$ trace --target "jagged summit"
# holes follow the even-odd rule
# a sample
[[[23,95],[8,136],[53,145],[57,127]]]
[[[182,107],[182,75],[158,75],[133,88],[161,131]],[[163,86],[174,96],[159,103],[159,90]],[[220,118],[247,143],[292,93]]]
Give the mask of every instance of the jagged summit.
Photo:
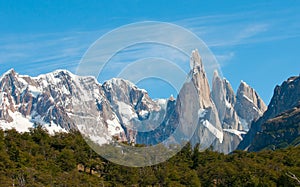
[[[293,108],[299,106],[300,102],[300,76],[294,76],[285,81],[280,85],[281,86],[277,85],[274,90],[274,93],[266,111],[264,113],[259,119],[252,123],[251,128],[245,137],[245,138],[239,145],[238,149],[242,149],[243,150],[248,149],[251,145],[253,141],[256,134],[262,130],[261,128],[264,123],[268,123],[268,120],[273,118],[281,114],[282,113],[292,109]]]
[[[101,144],[111,142],[113,137],[118,137],[118,140],[150,145],[154,145],[164,140],[179,126],[183,135],[193,134],[191,142],[195,144],[200,142],[202,150],[211,146],[217,151],[228,153],[234,150],[243,137],[241,136],[248,127],[245,123],[257,117],[248,112],[262,109],[262,104],[258,95],[251,87],[246,84],[241,85],[236,96],[229,82],[221,78],[216,70],[213,77],[212,90],[210,88],[199,51],[195,49],[191,55],[191,67],[190,80],[183,85],[176,99],[172,96],[168,99],[152,100],[148,95],[147,91],[139,88],[129,81],[118,78],[114,78],[101,84],[93,77],[78,76],[66,70],[58,70],[35,77],[20,75],[12,70],[3,75],[0,81],[0,128],[15,128],[20,131],[26,131],[36,123],[41,124],[51,132],[55,131],[77,129],[86,134],[96,143]],[[248,119],[243,118],[243,110],[247,111]],[[196,131],[191,133],[191,125],[196,125]],[[244,103],[248,103],[243,107],[237,108]]]
[[[13,75],[13,77],[16,73],[14,69],[12,68],[10,69],[4,73],[0,76],[0,81],[6,76]]]
[[[245,120],[246,125],[249,127],[253,119],[258,119],[267,109],[267,107],[263,101],[259,96],[256,91],[243,81],[242,80],[236,94],[236,102],[235,109],[240,117]]]
[[[15,68],[12,68],[10,69],[4,73],[4,75],[7,74],[13,74],[17,72],[13,69]]]
[[[128,86],[129,88],[133,88],[143,92],[147,94],[149,93],[144,89],[139,88],[133,83],[127,80],[120,78],[113,78],[111,79],[106,81],[102,84],[105,86],[111,87],[115,85],[116,86],[122,87],[124,86]]]
[[[240,81],[240,86],[250,87],[249,86],[244,80],[243,80]]]
[[[198,51],[198,49],[196,49],[192,51],[190,61],[190,69],[192,70],[198,67],[203,71],[204,71],[203,66],[202,59]]]
[[[297,79],[298,78],[300,77],[298,76],[293,76],[287,79],[287,81],[288,83],[293,81]]]
[[[213,81],[218,78],[220,77],[218,71],[216,70],[214,70],[213,77]]]
[[[174,94],[171,94],[168,100],[173,101],[175,100],[174,96],[172,95]]]

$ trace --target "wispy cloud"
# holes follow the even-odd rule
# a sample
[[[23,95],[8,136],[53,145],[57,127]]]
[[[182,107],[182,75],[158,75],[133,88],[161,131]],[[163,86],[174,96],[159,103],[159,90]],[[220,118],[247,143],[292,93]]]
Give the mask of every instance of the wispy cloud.
[[[287,39],[291,38],[300,37],[300,25],[299,23],[300,15],[296,13],[294,9],[283,9],[279,10],[252,11],[229,14],[224,14],[190,18],[176,21],[176,23],[189,29],[200,37],[214,52],[221,66],[224,66],[231,59],[235,57],[235,50],[239,48],[240,45],[250,45]]]
[[[113,31],[97,42],[93,47],[89,49],[89,53],[84,58],[83,64],[80,64],[77,73],[81,75],[93,75],[100,78],[100,82],[116,76],[130,63],[135,62],[140,59],[152,57],[165,59],[172,62],[181,68],[187,74],[190,69],[190,56],[192,51],[196,48],[200,51],[206,70],[208,77],[212,77],[214,70],[219,67],[211,52],[203,42],[194,34],[182,27],[172,24],[156,22],[144,22],[125,26],[125,27]],[[158,66],[161,64],[152,64]],[[143,72],[144,68],[139,71]]]
[[[91,43],[99,37],[102,33],[98,31],[92,31],[88,32],[75,32],[53,33],[35,34],[2,35],[0,38],[1,43],[0,48],[0,62],[1,66],[0,73],[2,73],[8,69],[14,68],[21,73],[32,75],[34,76],[41,73],[45,73],[57,69],[66,69],[74,71],[79,62],[80,59]]]
[[[260,33],[264,32],[268,30],[268,25],[266,24],[256,24],[248,26],[246,28],[240,31],[240,32],[237,36],[236,35],[237,39],[241,40],[243,39],[252,37]]]
[[[197,17],[190,19],[179,20],[177,23],[190,29],[203,39],[210,47],[225,47],[244,44],[264,42],[274,40],[279,40],[289,38],[298,37],[300,34],[300,25],[298,21],[300,15],[295,17],[293,10],[286,10],[276,11],[269,10],[267,11],[252,11],[232,14],[224,15],[225,14],[201,17]]]
[[[298,21],[299,17],[293,17],[294,14],[290,14],[290,10],[274,11],[269,11],[265,12],[259,12],[251,11],[239,13],[212,15],[200,17],[194,17],[181,20],[174,20],[174,23],[184,27],[190,30],[203,40],[215,52],[215,56],[222,67],[235,56],[235,47],[241,45],[246,45],[290,38],[300,36],[300,25]],[[33,75],[63,68],[68,69],[74,72],[82,56],[92,43],[106,32],[109,28],[104,28],[100,31],[95,31],[52,33],[32,34],[4,35],[0,36],[0,57],[1,73],[13,67],[22,73]],[[149,45],[137,46],[130,46],[113,56],[110,65],[106,66],[107,74],[104,79],[114,75],[112,72],[119,72],[122,67],[139,59],[147,57],[168,57],[168,60],[175,62],[186,71],[188,67],[187,63],[189,60],[184,54],[175,48],[171,49],[165,46]],[[107,42],[105,50],[110,50],[114,43],[127,36],[121,34],[118,38],[114,38]],[[172,38],[174,44],[184,43],[186,39],[180,35]],[[165,37],[163,28],[157,30],[156,36]],[[154,33],[148,32],[144,32],[148,37],[152,37]],[[138,29],[132,32],[139,32]]]
[[[221,67],[226,65],[227,61],[228,63],[233,57],[234,59],[235,53],[233,52],[227,52],[229,53],[220,54],[216,55],[216,57]]]

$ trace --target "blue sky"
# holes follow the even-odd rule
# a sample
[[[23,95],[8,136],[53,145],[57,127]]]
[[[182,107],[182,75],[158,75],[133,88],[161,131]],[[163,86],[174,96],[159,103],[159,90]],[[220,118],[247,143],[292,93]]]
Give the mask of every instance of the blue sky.
[[[36,1],[38,0],[10,1],[0,0],[0,74],[12,68],[21,74],[28,74],[33,76],[58,69],[67,69],[74,72],[82,56],[93,42],[107,32],[118,27],[138,21],[156,21],[169,22],[187,28],[203,40],[215,55],[221,66],[222,73],[231,83],[236,91],[241,79],[245,81],[257,90],[260,96],[268,103],[273,93],[274,87],[293,75],[299,75],[300,65],[299,59],[300,49],[300,2],[296,0],[282,1],[241,1],[242,3],[235,1],[181,1],[177,0],[167,1],[143,1],[139,0],[125,1],[102,1],[92,0],[88,1],[78,0],[69,1],[65,0],[52,0]],[[153,88],[152,93],[160,91]],[[138,53],[130,53],[134,56]],[[143,83],[147,88],[147,82]],[[168,92],[160,95],[168,95]]]

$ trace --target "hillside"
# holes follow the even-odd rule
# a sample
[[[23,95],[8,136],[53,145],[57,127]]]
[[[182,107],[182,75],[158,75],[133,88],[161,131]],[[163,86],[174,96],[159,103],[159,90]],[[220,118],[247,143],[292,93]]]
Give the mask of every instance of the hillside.
[[[0,130],[0,186],[100,186],[295,186],[300,185],[293,177],[295,175],[299,180],[300,172],[300,147],[253,153],[237,151],[229,155],[226,155],[208,150],[199,153],[197,149],[193,149],[188,145],[174,157],[163,163],[149,167],[137,168],[130,168],[114,164],[103,159],[89,148],[78,132],[66,133],[58,133],[53,136],[49,136],[45,131],[38,127],[22,134],[14,130],[10,130],[6,131]]]
[[[292,109],[285,112],[269,120],[262,125],[262,131],[257,133],[250,147],[249,146],[249,151],[258,151],[264,149],[271,149],[271,150],[288,147],[289,146],[300,146],[300,105]]]

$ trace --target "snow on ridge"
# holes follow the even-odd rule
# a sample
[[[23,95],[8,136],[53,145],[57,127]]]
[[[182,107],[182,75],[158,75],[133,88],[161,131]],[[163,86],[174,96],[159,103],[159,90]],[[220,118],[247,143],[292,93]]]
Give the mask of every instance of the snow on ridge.
[[[242,84],[246,87],[254,91],[255,92],[257,91],[245,82],[246,81],[241,80],[241,84]]]
[[[7,75],[11,74],[11,72],[14,72],[14,69],[12,68],[10,69],[1,75],[3,76],[0,77],[0,81]]]
[[[230,83],[225,77],[223,79],[225,83],[228,83],[226,84]]]
[[[234,134],[238,136],[240,140],[243,140],[242,135],[242,134],[246,134],[246,132],[237,130],[235,129],[223,129],[223,131],[228,132]]]
[[[9,123],[5,121],[1,120],[0,121],[0,127],[4,130],[8,129],[12,129],[14,128],[19,132],[29,132],[29,128],[31,128],[33,127],[33,123],[27,118],[22,115],[21,113],[17,112],[13,112],[9,110],[8,109],[8,113],[13,119],[13,121]]]
[[[166,109],[167,107],[168,100],[166,99],[154,99],[156,100],[152,100],[156,103],[162,108]]]
[[[208,110],[202,109],[200,108],[198,111],[198,118],[202,118],[206,115],[207,111]]]
[[[123,82],[133,87],[135,87],[137,86],[133,83],[127,80],[120,78],[113,78],[108,80],[107,79],[106,83],[119,85],[123,83],[121,82]]]
[[[123,123],[127,124],[128,123],[129,123],[131,119],[136,118],[138,118],[137,114],[135,112],[130,105],[127,104],[121,101],[117,101],[118,109],[122,119]]]
[[[248,97],[244,94],[242,96],[247,100],[252,103],[253,103],[253,100]]]
[[[56,77],[54,76],[60,75],[58,74],[63,73],[70,76],[72,80],[73,79],[74,80],[82,78],[90,78],[94,80],[95,82],[96,83],[101,85],[94,76],[83,76],[77,75],[73,73],[68,70],[64,69],[58,69],[56,70],[48,73],[42,74],[41,74],[35,77],[31,77],[31,78],[36,80],[43,79],[52,79]],[[58,77],[57,79],[59,79]]]
[[[39,123],[42,125],[42,128],[46,129],[50,135],[54,135],[56,131],[57,132],[67,132],[67,131],[58,125],[53,122],[50,123],[50,124],[43,121],[42,120],[40,117],[41,116],[36,116],[33,120],[32,115],[30,117],[26,117],[24,116],[19,112],[13,112],[9,110],[8,109],[9,114],[13,119],[13,121],[9,123],[3,120],[0,120],[0,128],[2,128],[4,130],[13,129],[13,127],[17,131],[21,133],[25,132],[29,132],[29,129],[34,127],[34,123],[38,122]]]
[[[121,133],[122,132],[122,128],[120,123],[118,119],[116,118],[112,119],[114,120],[108,120],[110,119],[106,120],[106,121],[108,125],[108,132],[112,135],[116,135]]]
[[[133,88],[137,89],[137,90],[147,94],[148,92],[147,90],[140,88],[136,85],[130,81],[122,78],[113,78],[111,79],[110,79],[104,82],[105,83],[109,85],[118,85],[118,86],[122,84],[123,83],[124,83],[130,87]]]
[[[208,120],[204,120],[202,124],[217,138],[218,138],[220,143],[224,142],[223,141],[223,136],[224,136],[223,132],[219,130],[211,124]]]
[[[253,106],[252,108],[256,111],[260,113],[260,112],[257,108]]]
[[[0,80],[2,80],[2,78],[9,74],[13,71],[18,75],[18,81],[24,84],[24,85],[28,85],[28,83],[22,78],[28,77],[34,80],[39,80],[43,87],[47,87],[49,84],[49,82],[56,84],[58,84],[61,80],[62,79],[55,77],[61,73],[63,73],[69,75],[73,81],[74,80],[76,82],[80,79],[85,78],[89,78],[94,80],[96,84],[100,85],[101,86],[102,84],[98,82],[97,78],[93,76],[80,76],[73,73],[68,70],[64,69],[58,69],[54,71],[36,76],[23,75],[19,75],[13,68],[1,75]],[[106,81],[104,82],[106,83],[119,85],[122,81],[131,87],[135,88],[140,91],[144,93],[148,93],[148,91],[144,89],[140,88],[138,88],[135,84],[128,80],[120,78],[113,78]]]
[[[295,81],[298,77],[299,76],[294,76],[289,78],[288,78],[286,82],[289,83]]]
[[[88,138],[99,145],[102,145],[108,143],[109,141],[107,138],[94,135],[90,134],[89,133]]]
[[[241,84],[245,85],[245,87],[250,87],[245,81],[241,80]]]
[[[31,85],[28,85],[28,88],[33,97],[37,98],[39,94],[40,95],[42,92],[42,90],[38,89],[38,88]]]
[[[50,135],[53,135],[57,132],[67,132],[66,130],[62,128],[58,125],[52,122],[51,125],[49,124],[44,125],[43,127],[47,130]]]
[[[29,84],[23,79],[25,76],[17,76],[17,80],[26,86],[27,85]]]
[[[232,106],[230,102],[226,99],[225,98],[225,103],[226,107],[230,109],[231,107],[232,109]]]

